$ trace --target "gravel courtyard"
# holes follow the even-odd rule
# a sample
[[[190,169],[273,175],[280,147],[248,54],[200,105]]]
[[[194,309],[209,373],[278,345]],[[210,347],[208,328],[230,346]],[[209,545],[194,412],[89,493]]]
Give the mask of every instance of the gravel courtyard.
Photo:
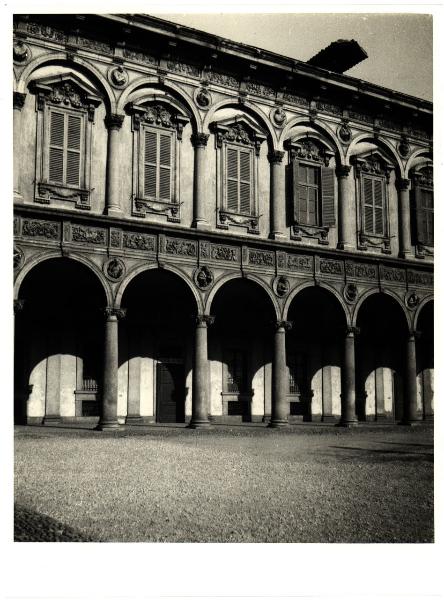
[[[346,430],[331,426],[295,425],[283,431],[270,430],[261,425],[237,426],[218,426],[208,431],[195,431],[180,427],[138,427],[111,433],[68,427],[15,427],[15,541],[208,542],[433,542],[433,427],[424,423],[419,427],[369,426]]]

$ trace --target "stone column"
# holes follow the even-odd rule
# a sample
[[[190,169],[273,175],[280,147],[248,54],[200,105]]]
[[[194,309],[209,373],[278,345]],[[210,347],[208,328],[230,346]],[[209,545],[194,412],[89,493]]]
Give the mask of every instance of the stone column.
[[[286,360],[286,330],[291,329],[292,323],[288,321],[276,321],[276,330],[274,336],[274,352],[272,370],[272,411],[269,426],[275,428],[288,425],[287,379]]]
[[[359,329],[355,327],[347,327],[344,345],[344,355],[341,382],[342,380],[341,407],[341,414],[340,425],[347,427],[355,425],[358,423],[356,412],[355,370],[355,335],[359,333]]]
[[[285,171],[283,161],[285,154],[283,151],[271,151],[268,155],[270,166],[270,207],[271,215],[270,238],[275,239],[281,239],[286,237],[286,207],[285,184]]]
[[[21,128],[21,111],[24,105],[26,97],[26,94],[18,92],[14,92],[13,95],[13,195],[15,201],[24,201],[20,192],[19,175],[21,156],[20,146],[23,135]]]
[[[351,249],[354,244],[354,231],[356,227],[356,216],[354,207],[350,201],[350,194],[348,188],[348,178],[351,167],[347,165],[339,165],[336,169],[336,173],[338,184],[338,239],[337,248],[344,250]]]
[[[205,151],[208,141],[209,135],[204,133],[195,133],[191,136],[191,140],[194,147],[194,184],[193,182],[194,209],[193,220],[192,227],[199,229],[209,229],[209,224],[205,215],[205,196],[206,192],[205,185]]]
[[[121,185],[120,166],[121,162],[119,146],[120,146],[119,133],[124,120],[124,115],[114,114],[108,114],[105,119],[105,124],[108,130],[107,164],[106,183],[106,206],[105,210],[106,214],[113,216],[122,216],[121,197],[122,192]]]
[[[116,429],[120,427],[117,418],[118,377],[118,320],[126,315],[126,310],[108,307],[105,310],[106,323],[105,321],[105,330],[103,372],[102,395],[102,404],[100,414],[100,420],[97,426],[98,430]]]
[[[399,244],[399,256],[402,258],[408,258],[412,257],[411,236],[410,209],[410,179],[398,179],[399,205],[399,217],[400,221],[399,228],[400,233]]]
[[[420,420],[417,411],[417,375],[416,352],[416,339],[419,335],[417,331],[411,330],[408,335],[406,344],[404,397],[405,398],[403,424],[409,425],[416,421]]]
[[[192,387],[192,417],[189,426],[191,428],[196,428],[209,427],[210,423],[208,416],[208,403],[207,394],[208,372],[207,326],[214,322],[214,317],[206,315],[197,315],[196,321],[194,357]]]

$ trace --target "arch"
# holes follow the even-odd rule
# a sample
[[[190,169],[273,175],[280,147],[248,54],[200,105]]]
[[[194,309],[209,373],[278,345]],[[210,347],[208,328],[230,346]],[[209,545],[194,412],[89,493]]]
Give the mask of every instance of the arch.
[[[400,308],[405,318],[407,328],[410,328],[411,324],[411,317],[409,312],[400,298],[395,293],[388,289],[384,289],[384,291],[377,289],[371,289],[364,293],[358,301],[355,306],[352,317],[352,322],[351,324],[354,328],[357,324],[357,321],[360,309],[363,304],[369,297],[373,295],[378,294],[384,295],[393,298]]]
[[[312,287],[319,287],[324,289],[331,293],[336,299],[339,303],[344,313],[345,319],[347,326],[350,326],[351,316],[348,307],[339,293],[334,287],[324,282],[319,282],[315,285],[312,281],[308,281],[302,283],[295,288],[288,296],[285,302],[282,316],[283,320],[287,320],[290,307],[293,300],[302,290]]]
[[[61,255],[59,251],[55,251],[51,250],[37,255],[28,262],[25,265],[18,275],[14,283],[14,300],[18,299],[21,286],[25,278],[32,270],[36,266],[48,260],[62,258],[67,258],[80,263],[84,265],[91,270],[98,279],[103,290],[108,307],[113,305],[113,296],[112,291],[106,279],[98,267],[91,261],[80,254],[70,253],[68,257]]]
[[[258,277],[252,274],[248,273],[248,275],[243,275],[236,273],[232,273],[221,277],[215,284],[211,290],[207,298],[204,309],[204,314],[209,315],[211,314],[212,303],[218,291],[228,282],[235,279],[246,279],[254,282],[264,290],[270,300],[275,311],[276,320],[279,320],[281,315],[281,311],[277,301],[274,297],[270,288]]]
[[[267,116],[262,110],[250,102],[246,100],[241,104],[234,98],[230,98],[222,100],[211,107],[207,113],[203,122],[202,130],[206,133],[208,133],[210,124],[213,122],[215,113],[222,108],[235,108],[248,114],[259,121],[259,122],[265,129],[271,140],[271,150],[278,150],[278,142],[276,133]]]
[[[26,87],[30,77],[35,70],[40,67],[53,64],[61,65],[69,67],[76,67],[84,74],[92,78],[99,85],[105,96],[105,103],[107,110],[111,113],[115,113],[117,109],[114,92],[104,76],[90,63],[82,58],[75,56],[68,59],[65,53],[60,52],[53,54],[45,54],[36,58],[30,62],[22,72],[17,84],[17,92],[26,93]]]
[[[400,158],[395,148],[387,141],[380,137],[377,138],[370,132],[360,134],[353,139],[346,153],[346,164],[350,165],[350,158],[354,155],[357,145],[362,142],[366,141],[374,144],[382,150],[388,153],[390,157],[394,162],[402,179],[405,174],[405,170]]]
[[[283,149],[284,142],[290,135],[291,129],[297,126],[306,125],[310,127],[320,134],[320,136],[326,138],[332,145],[335,151],[336,156],[338,156],[341,162],[344,163],[345,157],[342,147],[339,143],[334,132],[327,124],[323,123],[321,124],[317,122],[311,123],[305,114],[304,116],[296,116],[290,120],[282,131],[279,140],[279,149]]]
[[[418,306],[413,318],[413,329],[416,330],[418,325],[418,321],[421,313],[423,309],[427,304],[432,303],[434,302],[434,298],[432,294],[430,294],[423,299]]]
[[[193,129],[197,132],[201,130],[201,118],[198,111],[194,105],[192,98],[177,85],[174,82],[167,80],[163,83],[159,83],[159,76],[142,76],[137,79],[128,85],[126,89],[122,93],[117,103],[117,113],[123,113],[129,98],[132,93],[145,86],[155,86],[166,91],[168,91],[187,107],[192,116],[191,120]]]
[[[413,162],[416,158],[423,157],[432,161],[432,156],[431,152],[429,148],[421,148],[412,153],[412,154],[409,158],[406,164],[405,171],[406,176],[408,176],[411,166]]]
[[[169,271],[175,274],[184,282],[191,292],[195,300],[198,315],[203,313],[203,304],[200,296],[194,285],[192,283],[184,274],[181,270],[171,265],[165,264],[160,268],[156,262],[152,264],[142,264],[133,268],[121,282],[117,290],[115,298],[115,304],[116,308],[120,308],[123,295],[129,284],[133,279],[143,272],[151,270],[161,270]]]

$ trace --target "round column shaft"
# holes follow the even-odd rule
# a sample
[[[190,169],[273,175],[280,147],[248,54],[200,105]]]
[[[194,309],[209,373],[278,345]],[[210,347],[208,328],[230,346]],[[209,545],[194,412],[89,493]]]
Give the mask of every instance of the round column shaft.
[[[286,373],[286,330],[291,328],[291,323],[287,321],[278,321],[276,324],[276,330],[274,336],[274,352],[272,370],[272,412],[269,426],[274,428],[286,426],[288,422],[287,382]]]
[[[342,374],[341,414],[340,425],[345,426],[357,425],[356,406],[355,377],[355,338],[356,328],[348,328],[344,343],[344,356]]]
[[[105,122],[108,129],[107,167],[106,182],[106,214],[117,216],[122,216],[122,210],[120,202],[121,193],[120,158],[120,148],[119,131],[123,123],[124,115],[111,114],[106,117]]]
[[[355,221],[353,208],[350,202],[349,183],[348,177],[350,172],[351,167],[347,165],[339,165],[336,170],[338,185],[338,241],[337,245],[338,249],[351,249],[353,246],[353,240]]]
[[[200,229],[207,229],[209,226],[205,213],[205,151],[209,135],[202,133],[192,134],[191,138],[194,148],[194,204],[193,227]]]
[[[270,237],[273,239],[286,238],[286,208],[285,185],[285,171],[283,161],[285,153],[281,151],[275,151],[270,153],[268,157],[270,162],[270,175],[271,179],[270,183],[271,225]]]
[[[192,388],[192,416],[189,427],[194,428],[209,427],[210,423],[208,416],[207,387],[208,380],[207,376],[208,372],[207,328],[207,325],[213,322],[215,318],[205,315],[198,315],[196,319],[194,358]]]
[[[400,212],[399,216],[400,222],[400,229],[399,252],[400,257],[407,258],[412,256],[411,237],[410,208],[410,179],[401,179],[398,186],[399,192],[399,204]]]
[[[406,344],[405,382],[405,400],[403,424],[410,424],[416,421],[420,420],[417,411],[417,376],[416,353],[416,340],[417,332],[410,332]]]

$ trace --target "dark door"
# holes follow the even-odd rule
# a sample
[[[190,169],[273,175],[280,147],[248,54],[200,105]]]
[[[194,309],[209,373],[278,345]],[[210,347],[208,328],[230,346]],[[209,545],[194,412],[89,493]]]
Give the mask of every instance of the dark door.
[[[157,421],[173,423],[176,422],[184,422],[185,387],[184,382],[184,368],[183,364],[173,363],[158,363],[157,368]]]

